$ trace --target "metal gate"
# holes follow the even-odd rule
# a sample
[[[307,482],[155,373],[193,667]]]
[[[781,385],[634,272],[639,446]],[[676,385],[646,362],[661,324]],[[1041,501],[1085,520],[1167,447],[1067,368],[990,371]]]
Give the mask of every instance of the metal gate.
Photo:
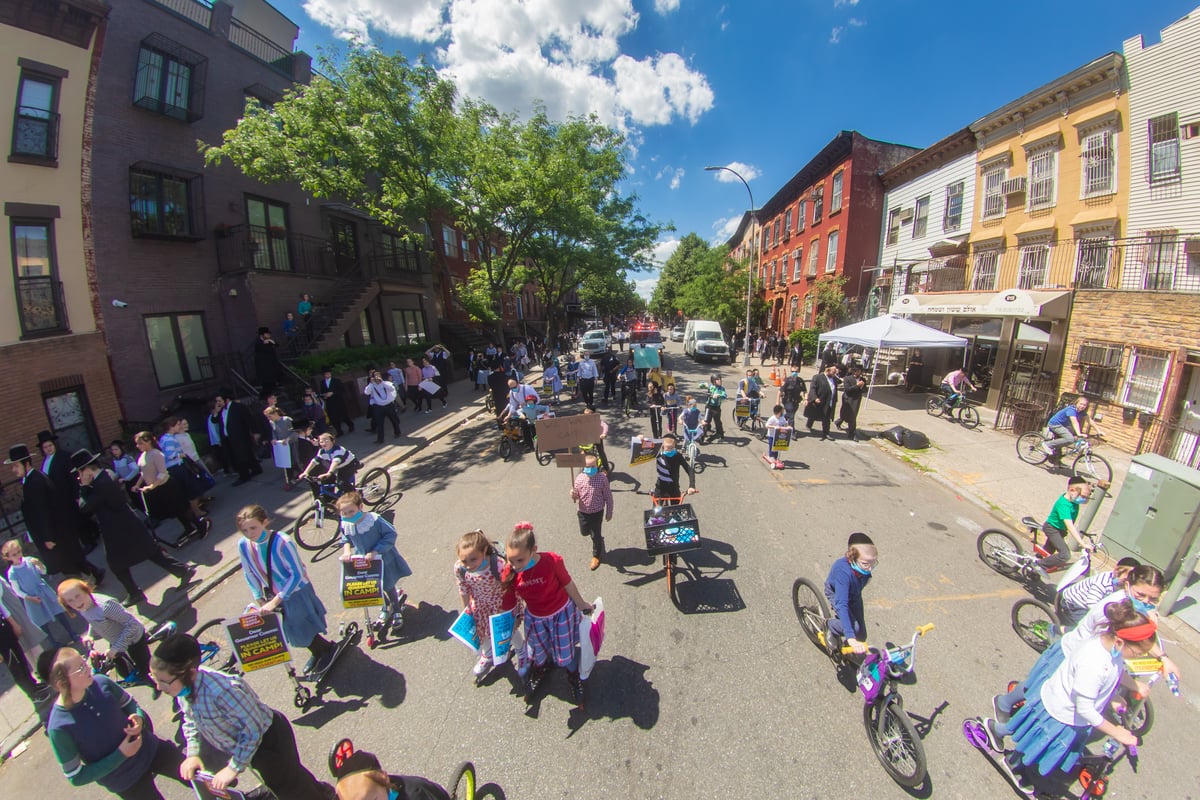
[[[1008,430],[1018,435],[1041,428],[1050,414],[1057,409],[1058,393],[1058,378],[1053,376],[1012,375],[1004,383],[994,426],[995,430]]]

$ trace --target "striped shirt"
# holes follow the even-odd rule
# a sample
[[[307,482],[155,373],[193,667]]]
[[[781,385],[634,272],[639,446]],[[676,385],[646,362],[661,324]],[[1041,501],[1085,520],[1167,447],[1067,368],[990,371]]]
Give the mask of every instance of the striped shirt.
[[[158,439],[167,467],[178,466],[182,461],[183,450],[173,434],[165,433]]]
[[[582,472],[574,478],[573,488],[578,497],[578,511],[587,514],[595,513],[602,510],[606,511],[606,516],[611,517],[614,507],[614,499],[607,476],[602,472],[592,475],[588,475]]]
[[[689,479],[689,488],[694,487],[694,475],[686,460],[679,452],[675,451],[671,456],[660,453],[655,462],[657,479],[660,483],[678,486],[679,482],[679,471],[681,467],[687,474]]]
[[[113,598],[99,593],[92,593],[94,604],[91,608],[79,612],[88,623],[92,638],[102,638],[108,642],[112,651],[118,653],[124,652],[145,636],[146,632],[144,625]]]
[[[260,603],[278,596],[284,601],[310,581],[296,546],[290,536],[275,532],[269,536],[268,541],[258,544],[243,537],[237,542],[244,574],[253,597]],[[267,573],[268,548],[270,557],[270,577]]]
[[[183,714],[183,729],[187,757],[199,756],[201,737],[220,752],[230,754],[229,767],[238,773],[244,771],[259,748],[262,738],[273,721],[274,713],[240,677],[200,667],[197,672],[191,693],[177,698]]]
[[[1100,601],[1120,588],[1120,584],[1113,571],[1106,571],[1076,582],[1062,591],[1062,603],[1065,608],[1080,612],[1085,612]]]

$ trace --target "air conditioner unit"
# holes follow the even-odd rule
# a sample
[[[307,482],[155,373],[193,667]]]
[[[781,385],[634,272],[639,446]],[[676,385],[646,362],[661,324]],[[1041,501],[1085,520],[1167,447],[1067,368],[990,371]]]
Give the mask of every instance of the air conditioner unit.
[[[1001,183],[1002,194],[1009,195],[1023,193],[1026,191],[1026,177],[1020,176],[1007,179]]]
[[[814,202],[822,198],[823,194],[822,189],[817,188],[810,191],[809,199]]]
[[[914,216],[914,208],[900,209],[897,214],[897,219],[901,222],[911,221]]]
[[[1186,239],[1185,248],[1186,255],[1200,255],[1200,237]]]

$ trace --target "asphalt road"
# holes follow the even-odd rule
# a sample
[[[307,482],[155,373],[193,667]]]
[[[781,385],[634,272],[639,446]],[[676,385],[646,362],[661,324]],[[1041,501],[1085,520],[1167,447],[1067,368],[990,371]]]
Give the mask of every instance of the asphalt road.
[[[494,430],[481,421],[456,431],[404,465],[396,483],[405,495],[394,507],[402,552],[416,571],[404,584],[410,603],[404,637],[375,650],[350,650],[337,666],[324,701],[302,714],[292,707],[290,686],[281,667],[254,673],[247,678],[265,700],[292,718],[306,764],[322,775],[328,748],[344,735],[380,755],[387,769],[445,780],[463,758],[475,761],[481,781],[496,781],[510,798],[624,798],[909,796],[889,779],[872,754],[863,730],[861,698],[840,683],[829,661],[804,638],[793,613],[789,591],[798,575],[821,581],[852,531],[868,531],[880,547],[880,563],[867,593],[871,639],[906,641],[917,624],[937,625],[918,647],[915,685],[903,687],[905,706],[923,733],[931,778],[918,797],[1015,797],[984,757],[966,745],[959,728],[964,717],[987,712],[989,697],[1011,678],[1022,677],[1036,657],[1008,627],[1010,607],[1025,591],[982,565],[975,553],[975,534],[994,523],[985,514],[866,442],[799,440],[787,456],[788,470],[771,472],[760,458],[764,447],[728,424],[729,440],[706,447],[695,503],[706,547],[690,558],[703,577],[680,585],[680,608],[670,602],[660,565],[645,554],[641,520],[653,466],[622,467],[620,441],[649,428],[645,418],[625,421],[606,411],[611,427],[607,452],[616,458],[617,513],[605,530],[610,556],[598,572],[588,572],[589,544],[577,532],[567,471],[540,465],[529,455],[505,464],[496,458]],[[608,615],[607,638],[587,690],[586,710],[572,708],[564,675],[553,673],[545,699],[527,708],[507,667],[481,688],[472,681],[473,655],[444,633],[457,612],[453,547],[460,533],[478,527],[497,540],[520,518],[533,521],[541,548],[562,553],[585,597],[603,596]],[[1113,776],[1110,797],[1197,797],[1200,764],[1183,757],[1199,720],[1187,678],[1200,675],[1200,665],[1183,656],[1184,698],[1155,689],[1157,719],[1135,776],[1125,765]],[[0,770],[0,787],[5,797],[107,797],[99,787],[68,789],[40,735],[25,753]],[[196,619],[239,613],[249,596],[237,574],[197,604]],[[336,609],[335,559],[311,563],[311,575],[330,611],[331,628],[362,613]],[[684,392],[710,372],[679,357],[676,375]],[[168,704],[135,689],[152,710],[160,730],[170,730]],[[161,782],[168,799],[188,797],[178,785]],[[723,366],[730,388],[741,369]]]

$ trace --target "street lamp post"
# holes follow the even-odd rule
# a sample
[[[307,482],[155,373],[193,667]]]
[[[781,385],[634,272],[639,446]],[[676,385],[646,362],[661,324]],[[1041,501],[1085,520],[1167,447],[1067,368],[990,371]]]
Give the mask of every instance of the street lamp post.
[[[759,240],[761,235],[753,195],[748,183],[740,173],[728,166],[706,166],[705,171],[727,171],[737,177],[744,185],[748,193],[750,201],[750,212],[755,228],[753,244],[758,256],[757,270],[761,273],[762,261],[762,246]],[[743,366],[747,367],[750,365],[751,309],[753,278],[753,271],[748,268],[748,280],[747,289],[744,351]]]

